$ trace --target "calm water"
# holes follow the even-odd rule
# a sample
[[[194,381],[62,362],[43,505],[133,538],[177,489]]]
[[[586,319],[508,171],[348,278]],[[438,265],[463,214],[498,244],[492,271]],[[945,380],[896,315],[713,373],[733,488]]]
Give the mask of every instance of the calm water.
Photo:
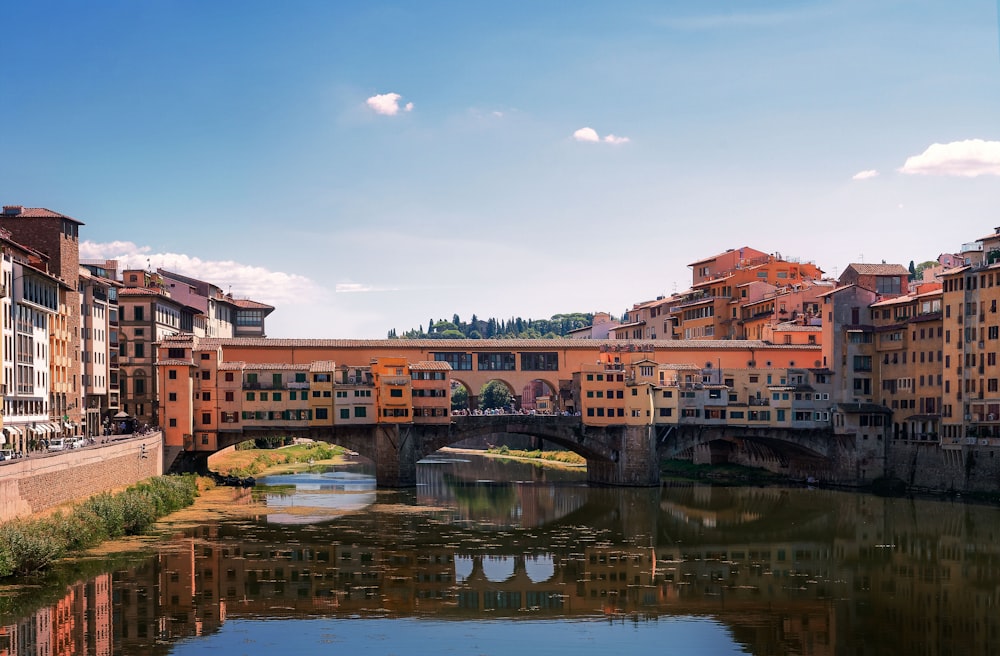
[[[421,464],[417,490],[376,493],[371,477],[359,468],[269,478],[234,503],[250,504],[256,514],[244,519],[205,524],[168,540],[155,555],[95,564],[77,582],[26,592],[24,599],[46,598],[41,607],[1,621],[0,654],[513,654],[773,654],[972,655],[1000,654],[1000,509],[924,500],[887,499],[828,490],[683,486],[636,490],[587,488],[579,474],[462,455]]]

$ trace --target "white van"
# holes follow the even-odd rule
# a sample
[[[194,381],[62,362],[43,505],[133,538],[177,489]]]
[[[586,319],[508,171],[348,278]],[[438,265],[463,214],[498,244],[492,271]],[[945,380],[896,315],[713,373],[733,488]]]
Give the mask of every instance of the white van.
[[[72,448],[79,448],[86,447],[87,443],[86,439],[82,438],[77,438],[72,440]]]
[[[69,447],[66,440],[63,438],[58,438],[50,440],[48,448],[49,451],[58,451],[67,449]]]

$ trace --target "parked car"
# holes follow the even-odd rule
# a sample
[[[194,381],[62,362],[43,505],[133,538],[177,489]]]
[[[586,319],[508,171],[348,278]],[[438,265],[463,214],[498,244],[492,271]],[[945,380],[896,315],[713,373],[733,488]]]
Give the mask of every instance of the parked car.
[[[14,451],[10,449],[0,449],[0,461],[10,460],[14,458]]]
[[[77,438],[72,441],[72,448],[81,448],[87,445],[87,441],[82,438]]]
[[[60,451],[69,448],[67,441],[63,438],[58,438],[50,440],[48,448],[49,451]]]

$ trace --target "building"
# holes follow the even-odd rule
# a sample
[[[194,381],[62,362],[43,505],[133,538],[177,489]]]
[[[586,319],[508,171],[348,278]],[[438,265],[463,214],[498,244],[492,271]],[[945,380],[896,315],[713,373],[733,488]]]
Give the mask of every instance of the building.
[[[29,208],[18,205],[5,205],[0,216],[0,227],[8,231],[12,240],[45,256],[45,271],[59,282],[56,311],[49,319],[49,370],[47,383],[49,400],[43,433],[54,434],[57,429],[72,434],[80,434],[84,411],[84,406],[81,382],[80,321],[81,305],[78,288],[79,264],[79,229],[83,223],[71,217],[43,208]]]
[[[81,306],[80,352],[81,358],[81,381],[84,409],[84,436],[100,436],[119,410],[118,367],[118,290],[120,286],[104,267],[82,263],[79,270],[79,287]]]

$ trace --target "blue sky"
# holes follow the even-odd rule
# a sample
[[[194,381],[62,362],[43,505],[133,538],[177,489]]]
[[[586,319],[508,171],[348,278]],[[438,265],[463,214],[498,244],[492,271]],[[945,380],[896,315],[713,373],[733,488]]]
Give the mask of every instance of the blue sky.
[[[927,1],[920,0],[535,2],[149,1],[39,2],[4,4],[5,52],[0,69],[1,202],[57,210],[87,223],[81,231],[84,255],[175,269],[278,307],[267,323],[272,337],[380,337],[453,315],[546,318],[555,313],[604,310],[617,314],[634,304],[690,285],[689,262],[741,245],[812,261],[834,276],[851,262],[929,260],[1000,227],[1000,53],[997,0]]]

